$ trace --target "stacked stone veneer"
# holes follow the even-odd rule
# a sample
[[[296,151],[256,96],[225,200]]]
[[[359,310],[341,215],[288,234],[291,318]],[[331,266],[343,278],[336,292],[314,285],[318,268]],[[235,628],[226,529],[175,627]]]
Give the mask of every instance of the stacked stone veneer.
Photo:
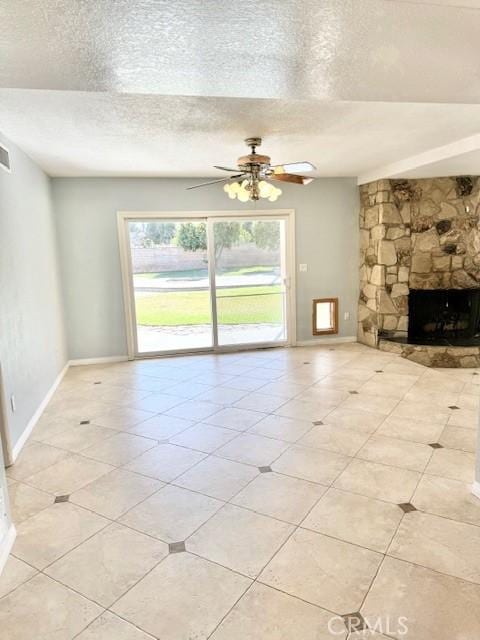
[[[416,180],[381,180],[361,186],[360,237],[360,286],[358,340],[371,346],[379,346],[379,336],[406,335],[408,331],[408,297],[410,289],[480,288],[480,231],[479,227],[480,177],[454,177]]]

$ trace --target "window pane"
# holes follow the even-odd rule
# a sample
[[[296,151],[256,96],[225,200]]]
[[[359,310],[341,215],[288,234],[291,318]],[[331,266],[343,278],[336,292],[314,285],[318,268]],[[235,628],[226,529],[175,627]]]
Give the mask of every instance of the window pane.
[[[206,239],[206,221],[195,222],[165,221],[154,220],[130,222],[129,226],[137,331],[138,353],[175,351],[209,347],[213,345]]]
[[[215,257],[216,261],[215,278],[219,345],[245,344],[278,342],[286,340],[286,303],[284,249],[285,224],[283,220],[238,220],[214,222]]]

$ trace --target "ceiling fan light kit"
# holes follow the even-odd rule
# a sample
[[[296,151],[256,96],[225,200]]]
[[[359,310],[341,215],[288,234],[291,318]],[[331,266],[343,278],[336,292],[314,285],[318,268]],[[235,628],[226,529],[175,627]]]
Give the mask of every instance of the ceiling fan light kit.
[[[230,199],[237,199],[242,202],[255,201],[264,198],[271,202],[275,202],[283,191],[270,182],[270,180],[302,185],[306,185],[313,181],[313,178],[299,175],[295,172],[300,171],[305,172],[315,170],[315,166],[309,162],[288,163],[279,165],[271,165],[269,156],[257,154],[256,149],[261,143],[261,137],[252,137],[245,140],[246,144],[251,148],[251,153],[237,159],[237,169],[220,166],[215,166],[217,169],[235,174],[223,179],[211,181],[187,188],[193,189],[221,182],[226,182],[223,189]]]
[[[224,190],[228,195],[232,199],[238,198],[239,201],[246,202],[251,199],[256,201],[260,198],[265,198],[274,203],[282,193],[281,189],[264,180],[261,180],[257,183],[251,183],[247,178],[241,182],[231,182],[224,185]]]

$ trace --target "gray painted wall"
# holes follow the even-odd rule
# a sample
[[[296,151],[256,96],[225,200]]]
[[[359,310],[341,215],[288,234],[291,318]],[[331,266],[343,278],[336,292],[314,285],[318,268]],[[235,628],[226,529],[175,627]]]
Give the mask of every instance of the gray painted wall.
[[[56,215],[60,250],[60,262],[63,280],[69,355],[71,359],[125,355],[127,351],[116,215],[117,210],[145,211],[150,210],[167,211],[253,209],[252,205],[229,200],[219,184],[193,191],[186,191],[184,187],[199,183],[203,179],[109,178],[53,178],[52,193]],[[352,336],[356,334],[358,244],[358,195],[355,179],[334,179],[318,179],[307,187],[281,185],[284,195],[275,203],[260,203],[257,208],[294,208],[296,212],[296,263],[308,263],[308,273],[297,273],[297,340],[311,339],[311,300],[316,297],[338,296],[340,300],[340,336]],[[345,321],[342,314],[350,311],[350,319]]]
[[[7,483],[4,469],[4,465],[2,448],[0,445],[0,557],[1,557],[3,548],[6,541],[6,535],[11,525],[9,505],[7,491]],[[0,573],[2,572],[2,568],[0,565]]]
[[[0,574],[2,571],[2,562],[1,558],[5,556],[6,535],[9,530],[11,523],[8,495],[8,488],[7,481],[4,469],[5,459],[8,454],[9,449],[7,443],[7,436],[5,416],[5,403],[3,393],[2,371],[0,366],[0,458]]]
[[[6,408],[9,431],[13,447],[66,363],[67,355],[63,316],[63,308],[55,224],[51,200],[50,179],[23,153],[7,140],[0,136],[0,141],[9,149],[12,172],[8,173],[0,168],[0,359],[2,367],[5,393],[7,400],[13,394],[16,400],[16,413],[12,412],[9,401]]]

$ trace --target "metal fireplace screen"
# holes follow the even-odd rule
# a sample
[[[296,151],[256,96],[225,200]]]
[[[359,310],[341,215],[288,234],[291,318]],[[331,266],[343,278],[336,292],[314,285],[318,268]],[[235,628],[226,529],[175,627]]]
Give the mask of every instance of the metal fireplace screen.
[[[420,344],[456,344],[471,345],[480,344],[480,289],[448,289],[444,290],[410,290],[409,301],[409,319],[408,342]]]

